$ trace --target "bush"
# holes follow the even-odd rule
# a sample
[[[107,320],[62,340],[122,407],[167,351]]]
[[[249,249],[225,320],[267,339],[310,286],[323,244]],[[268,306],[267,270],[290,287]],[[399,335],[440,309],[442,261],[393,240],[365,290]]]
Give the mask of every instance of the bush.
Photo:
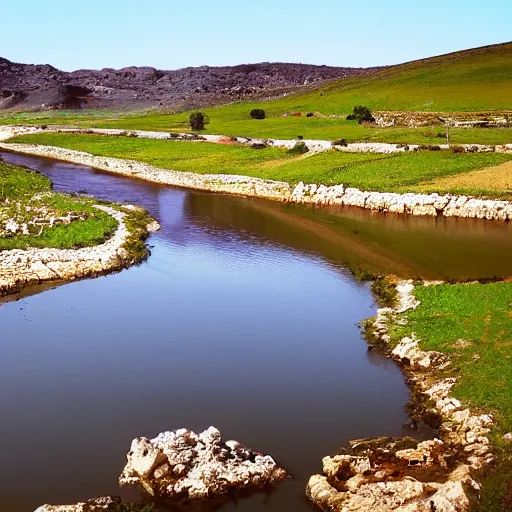
[[[333,146],[337,145],[347,147],[348,145],[348,144],[345,139],[341,138],[334,140],[332,143]]]
[[[312,112],[308,112],[306,115],[306,117],[310,118],[313,117],[314,117],[314,113]]]
[[[287,150],[287,153],[292,154],[303,154],[308,153],[309,149],[305,143],[301,141],[295,143],[295,145],[291,148]]]
[[[423,144],[419,146],[419,149],[424,150],[434,151],[438,151],[441,150],[440,146],[436,145],[425,145]]]
[[[365,106],[354,106],[352,113],[347,116],[346,120],[357,120],[359,124],[366,122],[374,123],[375,120],[369,108]]]
[[[254,109],[250,111],[250,114],[251,118],[256,119],[265,119],[266,115],[264,110],[262,109]]]
[[[458,145],[454,145],[450,147],[453,153],[465,153],[465,148],[462,146]]]
[[[210,122],[208,118],[203,112],[195,111],[190,114],[189,119],[190,126],[192,130],[204,130],[206,125]]]
[[[303,140],[304,139],[303,135],[298,135],[297,138],[299,140]]]

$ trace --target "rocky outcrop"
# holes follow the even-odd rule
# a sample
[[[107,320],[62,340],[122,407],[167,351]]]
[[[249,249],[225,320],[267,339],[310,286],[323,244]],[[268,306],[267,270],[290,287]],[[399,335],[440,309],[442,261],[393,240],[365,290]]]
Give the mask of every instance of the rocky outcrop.
[[[201,66],[168,71],[147,67],[127,67],[122,69],[82,70],[71,72],[63,72],[49,65],[31,65],[14,63],[0,57],[0,109],[13,108],[21,109],[108,108],[118,109],[151,107],[204,106],[246,99],[273,96],[319,85],[338,78],[367,74],[378,68],[353,68],[284,63],[264,63],[219,67]]]
[[[437,465],[445,462],[440,449],[442,443],[438,440],[416,443],[411,438],[398,441],[392,439],[356,440],[346,454],[323,458],[323,475],[314,475],[308,482],[307,495],[321,510],[345,512],[353,511],[408,512],[455,512],[468,510],[471,503],[470,498],[479,493],[479,485],[471,478],[469,467],[461,465],[441,476],[435,470]]]
[[[141,238],[145,237],[148,231],[158,229],[158,225],[154,222],[148,225],[147,231],[134,233],[127,228],[125,220],[131,213],[129,206],[123,212],[107,206],[96,206],[116,219],[118,223],[117,229],[111,238],[103,244],[91,247],[67,250],[50,248],[45,249],[9,250],[0,251],[0,296],[19,292],[25,287],[52,281],[69,281],[80,278],[91,277],[122,269],[129,265],[137,262],[141,255],[133,255],[130,251],[130,241],[132,237]]]
[[[380,308],[370,328],[374,338],[390,356],[403,366],[414,397],[412,407],[413,421],[419,417],[439,431],[439,438],[420,442],[409,438],[399,439],[384,438],[352,441],[349,447],[339,455],[323,458],[323,475],[314,475],[308,483],[307,494],[322,510],[337,512],[368,510],[411,512],[457,512],[469,510],[472,502],[478,499],[480,486],[472,477],[472,472],[493,461],[487,436],[494,421],[490,415],[473,413],[449,394],[457,379],[440,377],[442,370],[451,364],[446,354],[433,351],[423,351],[414,337],[402,339],[394,348],[389,347],[389,324],[394,315],[416,308],[419,304],[413,294],[414,286],[411,281],[404,281],[397,284],[397,304],[395,308]]]
[[[43,505],[34,512],[118,512],[122,510],[149,510],[142,504],[154,502],[168,506],[170,510],[214,510],[239,492],[245,494],[261,490],[268,490],[280,484],[289,477],[285,470],[279,467],[272,457],[250,449],[233,440],[224,442],[219,431],[215,427],[210,427],[199,435],[187,429],[161,433],[152,440],[143,437],[134,439],[127,457],[127,462],[119,480],[121,486],[133,486],[142,492],[145,499],[140,504],[123,502],[119,497],[102,497],[70,505]]]
[[[120,478],[120,485],[139,485],[153,498],[180,500],[184,502],[221,497],[233,491],[259,490],[272,487],[280,483],[288,477],[286,471],[279,467],[271,457],[249,449],[234,441],[223,442],[219,430],[211,427],[199,434],[186,429],[161,433],[155,439],[138,438],[133,441],[127,459],[127,463]]]

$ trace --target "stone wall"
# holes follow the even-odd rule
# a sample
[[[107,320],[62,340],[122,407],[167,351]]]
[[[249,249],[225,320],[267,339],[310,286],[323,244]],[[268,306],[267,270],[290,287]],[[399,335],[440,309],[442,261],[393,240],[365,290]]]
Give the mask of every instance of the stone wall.
[[[346,187],[342,184],[331,186],[299,183],[293,188],[288,183],[236,175],[214,174],[201,174],[157,168],[144,163],[107,157],[94,156],[88,153],[53,147],[27,144],[0,144],[0,148],[16,152],[40,156],[90,166],[107,172],[144,180],[155,183],[199,190],[262,198],[285,202],[320,205],[356,206],[374,211],[423,216],[436,216],[470,218],[507,221],[512,219],[512,203],[505,201],[482,199],[469,196],[459,196],[448,194],[440,195],[436,193],[428,194],[380,192],[363,191],[356,188]]]
[[[125,220],[130,211],[122,212],[106,206],[96,206],[118,220],[119,225],[113,236],[103,244],[86,248],[66,250],[53,248],[20,250],[16,249],[0,251],[0,296],[19,292],[25,287],[53,281],[69,281],[80,278],[91,277],[122,269],[135,262],[132,256],[126,247],[132,234],[125,224]],[[155,224],[150,230],[157,229]]]

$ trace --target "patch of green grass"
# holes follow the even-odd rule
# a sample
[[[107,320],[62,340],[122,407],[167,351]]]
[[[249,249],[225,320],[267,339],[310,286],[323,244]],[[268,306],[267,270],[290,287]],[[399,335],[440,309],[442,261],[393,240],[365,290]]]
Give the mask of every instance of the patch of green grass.
[[[137,262],[141,261],[149,255],[149,250],[145,242],[149,234],[147,227],[152,221],[152,219],[147,211],[141,208],[136,208],[138,209],[128,211],[124,221],[129,234],[124,245],[124,248],[130,256],[132,262]]]
[[[406,335],[416,334],[423,349],[440,351],[450,354],[453,363],[449,373],[459,378],[452,394],[475,409],[493,413],[496,420],[496,428],[493,434],[498,464],[495,468],[488,470],[482,475],[484,486],[483,499],[479,510],[486,511],[503,511],[503,498],[512,488],[512,445],[501,440],[502,434],[512,431],[512,282],[485,284],[463,284],[416,287],[415,294],[421,304],[417,309],[406,312],[407,325],[394,327],[393,338],[397,340]]]
[[[32,195],[36,192],[50,191],[51,187],[51,181],[42,175],[35,172],[20,169],[4,163],[0,159],[0,202],[28,195]]]
[[[14,137],[10,142],[31,143],[62,147],[91,153],[95,155],[131,159],[168,169],[201,173],[246,175],[266,179],[281,180],[294,184],[300,181],[327,184],[343,184],[368,190],[404,192],[419,184],[439,177],[453,175],[501,163],[511,159],[510,155],[491,153],[467,153],[458,154],[448,151],[424,151],[393,154],[364,154],[330,151],[311,156],[297,158],[282,149],[269,147],[258,151],[241,145],[222,145],[200,142],[140,139],[128,137],[110,137],[95,135],[84,135],[44,133]]]
[[[266,138],[294,139],[301,135],[308,139],[332,140],[343,138],[349,142],[358,142],[362,141],[416,144],[445,144],[444,132],[445,128],[443,124],[417,128],[395,127],[381,128],[375,126],[358,125],[356,121],[348,121],[339,118],[299,117],[275,115],[262,120],[252,120],[247,113],[253,104],[235,104],[202,110],[210,117],[210,123],[203,133]],[[137,130],[189,132],[188,113],[168,114],[151,112],[151,113],[132,115],[117,119],[106,119],[86,124],[90,127],[103,128],[115,128]],[[504,144],[512,142],[512,128],[451,128],[450,139],[452,144]]]
[[[105,241],[117,229],[117,221],[108,214],[93,207],[93,200],[86,198],[76,198],[52,192],[50,180],[36,172],[0,162],[0,215],[6,218],[13,217],[29,220],[31,215],[29,208],[44,208],[62,214],[74,213],[83,214],[84,220],[75,220],[67,224],[45,225],[40,232],[28,234],[17,234],[13,236],[0,236],[0,250],[25,249],[32,247],[42,248],[46,247],[66,249],[96,245]]]

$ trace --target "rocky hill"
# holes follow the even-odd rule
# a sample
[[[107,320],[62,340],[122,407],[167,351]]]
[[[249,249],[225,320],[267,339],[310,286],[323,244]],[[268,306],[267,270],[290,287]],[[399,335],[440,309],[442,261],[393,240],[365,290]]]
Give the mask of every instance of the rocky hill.
[[[289,92],[304,89],[340,78],[366,74],[376,69],[333,67],[301,64],[271,63],[248,64],[230,67],[192,67],[170,71],[157,70],[151,67],[130,67],[117,70],[108,68],[100,70],[80,70],[72,72],[63,72],[49,65],[18,64],[0,57],[0,109],[33,110],[76,108],[113,109],[127,109],[157,107],[177,108],[182,107],[190,108],[225,103],[242,99],[273,97]]]

